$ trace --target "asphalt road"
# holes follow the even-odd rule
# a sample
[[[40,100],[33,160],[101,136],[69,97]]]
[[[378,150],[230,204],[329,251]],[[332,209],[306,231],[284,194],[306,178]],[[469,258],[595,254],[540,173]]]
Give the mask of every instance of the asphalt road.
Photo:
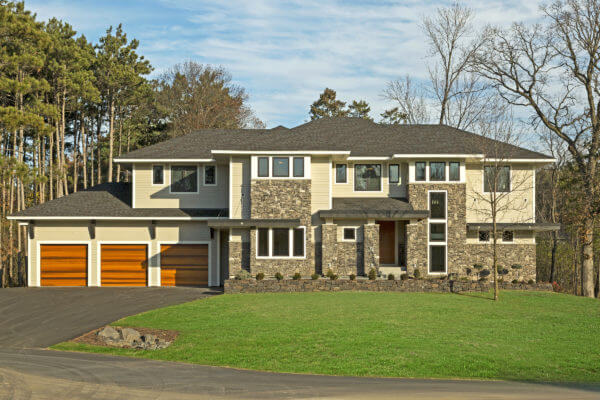
[[[190,399],[367,399],[592,399],[600,399],[600,386],[575,386],[492,381],[427,380],[342,377],[271,373],[81,353],[61,352],[42,349],[47,345],[68,339],[122,317],[148,309],[207,296],[211,293],[200,289],[77,289],[32,289],[0,289],[0,399],[131,399],[185,400]]]

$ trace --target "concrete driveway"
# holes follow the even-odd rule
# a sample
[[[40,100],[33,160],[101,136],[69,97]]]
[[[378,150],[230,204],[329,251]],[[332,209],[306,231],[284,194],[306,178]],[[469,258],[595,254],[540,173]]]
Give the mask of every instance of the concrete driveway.
[[[364,378],[284,374],[271,373],[81,353],[62,352],[47,350],[43,347],[74,337],[122,317],[153,308],[174,304],[208,296],[216,292],[199,289],[126,288],[32,289],[0,289],[0,399],[132,399],[184,400],[189,399],[238,399],[242,398],[263,399],[300,398],[361,399],[367,398],[394,399],[600,399],[600,387],[534,384],[505,382]]]

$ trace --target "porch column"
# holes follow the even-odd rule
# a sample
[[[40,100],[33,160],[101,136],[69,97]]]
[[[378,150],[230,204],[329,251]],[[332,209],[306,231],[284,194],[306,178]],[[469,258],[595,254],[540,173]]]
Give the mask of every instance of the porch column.
[[[242,252],[242,232],[238,229],[230,229],[229,242],[228,248],[229,250],[228,260],[229,258],[229,277],[224,277],[224,279],[228,278],[232,278],[242,267],[242,259],[243,261]]]
[[[328,223],[321,225],[322,243],[322,273],[326,274],[329,269],[333,270],[335,272],[338,266],[337,263],[337,225],[332,223]]]
[[[364,237],[363,236],[364,250],[364,270],[365,274],[368,274],[369,270],[374,268],[378,271],[379,263],[379,226],[373,222],[363,225]]]

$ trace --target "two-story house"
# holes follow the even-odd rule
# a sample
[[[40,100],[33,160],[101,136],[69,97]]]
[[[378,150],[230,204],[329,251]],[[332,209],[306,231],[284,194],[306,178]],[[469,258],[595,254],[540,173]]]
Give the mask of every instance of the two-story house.
[[[536,232],[558,227],[535,222],[535,171],[554,160],[548,156],[443,125],[382,125],[358,118],[323,118],[289,129],[282,127],[258,130],[204,130],[130,152],[114,161],[131,170],[131,183],[107,183],[38,205],[9,217],[28,225],[28,282],[29,286],[198,285],[217,286],[241,269],[273,276],[277,271],[288,277],[297,272],[306,277],[316,272],[325,273],[330,269],[340,275],[365,274],[372,268],[388,273],[413,275],[417,269],[423,277],[444,275],[475,276],[473,264],[491,265],[490,219],[485,200],[491,189],[485,172],[489,158],[480,150],[491,144],[505,155],[497,189],[515,207],[500,207],[498,222],[502,232],[497,260],[509,270],[506,279],[536,279]]]

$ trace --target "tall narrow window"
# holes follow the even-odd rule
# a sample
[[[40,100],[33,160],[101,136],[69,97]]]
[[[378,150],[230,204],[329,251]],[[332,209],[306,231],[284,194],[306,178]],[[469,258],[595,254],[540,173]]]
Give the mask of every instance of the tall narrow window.
[[[430,168],[430,181],[445,181],[445,166],[446,166],[445,162],[430,162],[429,166]]]
[[[357,164],[354,166],[355,174],[355,191],[381,191],[381,164]]]
[[[305,240],[304,236],[304,228],[296,228],[294,229],[293,230],[293,256],[296,257],[304,257],[304,244]]]
[[[258,177],[268,177],[269,175],[269,158],[267,157],[259,157],[258,160]]]
[[[510,192],[510,166],[484,166],[484,192],[489,192],[493,191],[494,185],[496,188],[496,192]]]
[[[269,229],[267,228],[259,228],[258,231],[258,256],[264,257],[268,257],[269,255]]]
[[[153,179],[152,183],[155,185],[162,185],[164,182],[164,167],[161,165],[153,165]]]
[[[449,165],[449,180],[452,181],[459,181],[460,179],[460,163],[458,162],[450,162]]]
[[[296,177],[304,177],[304,157],[294,157],[293,160],[293,176]]]
[[[216,166],[212,165],[206,165],[204,168],[204,184],[207,185],[216,185]]]
[[[446,192],[430,192],[430,219],[446,219]]]
[[[437,273],[442,273],[446,272],[446,246],[431,245],[430,248],[430,272]]]
[[[431,223],[430,226],[430,241],[439,241],[444,242],[446,239],[446,224],[444,223]]]
[[[397,164],[390,164],[389,167],[389,183],[396,184],[394,183],[399,183],[399,165]]]
[[[418,181],[425,181],[426,179],[426,163],[424,162],[415,162],[415,180]]]
[[[171,192],[181,193],[192,192],[197,192],[198,179],[197,176],[197,167],[193,165],[179,165],[175,166],[171,166]]]
[[[289,228],[272,228],[272,256],[282,256],[289,257]]]
[[[273,172],[272,176],[275,177],[289,177],[289,158],[287,157],[273,157],[272,161],[273,163]]]
[[[336,164],[336,178],[335,182],[338,183],[347,183],[347,165],[345,164]]]
[[[428,243],[429,247],[429,273],[439,274],[447,272],[446,260],[447,242],[448,239],[446,234],[447,220],[447,193],[439,191],[431,191],[429,194],[429,211],[430,211]]]

